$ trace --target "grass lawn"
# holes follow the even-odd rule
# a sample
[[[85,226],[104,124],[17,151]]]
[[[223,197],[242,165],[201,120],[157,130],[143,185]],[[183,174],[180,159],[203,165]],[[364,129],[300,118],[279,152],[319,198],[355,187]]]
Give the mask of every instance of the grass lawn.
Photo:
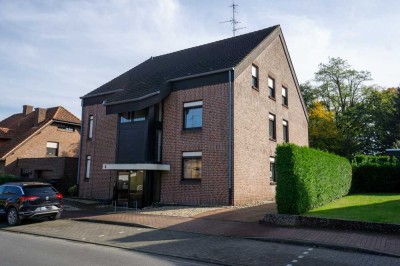
[[[350,220],[368,221],[373,222],[391,223],[400,224],[400,194],[392,194],[379,193],[375,194],[357,194],[346,196],[333,202],[316,209],[310,211],[304,214],[306,216],[322,217],[331,218],[336,218]]]

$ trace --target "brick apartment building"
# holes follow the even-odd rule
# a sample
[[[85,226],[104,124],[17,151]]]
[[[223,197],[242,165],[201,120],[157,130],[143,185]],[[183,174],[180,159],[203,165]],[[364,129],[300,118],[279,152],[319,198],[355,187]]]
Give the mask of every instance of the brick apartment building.
[[[35,111],[32,106],[24,105],[22,113],[18,113],[0,121],[0,173],[7,173],[12,174],[25,180],[38,180],[51,181],[59,189],[65,193],[68,187],[76,183],[76,178],[78,170],[78,158],[80,135],[80,120],[61,106],[46,109],[42,108],[35,108]]]
[[[273,199],[275,194],[274,160],[276,145],[285,141],[308,146],[308,123],[306,111],[295,73],[280,26],[269,28],[227,39],[151,58],[82,97],[82,115],[83,123],[79,191],[81,197],[105,199],[116,198],[118,203],[141,207],[150,205],[154,202],[196,205],[237,205]]]

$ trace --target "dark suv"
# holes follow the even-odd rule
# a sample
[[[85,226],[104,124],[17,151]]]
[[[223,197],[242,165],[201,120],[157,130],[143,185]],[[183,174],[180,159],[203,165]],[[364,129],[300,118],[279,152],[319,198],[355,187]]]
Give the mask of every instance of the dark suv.
[[[37,217],[48,217],[49,220],[55,220],[59,219],[63,208],[63,196],[54,187],[47,183],[37,182],[22,182],[20,183],[7,183],[0,186],[0,215],[6,215],[7,221],[9,225],[19,225],[22,219]]]

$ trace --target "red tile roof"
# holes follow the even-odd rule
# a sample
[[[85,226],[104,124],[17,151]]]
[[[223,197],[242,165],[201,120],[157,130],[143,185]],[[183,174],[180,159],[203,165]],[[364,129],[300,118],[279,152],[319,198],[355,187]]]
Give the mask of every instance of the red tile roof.
[[[42,122],[35,126],[35,111],[32,112],[26,115],[22,113],[15,114],[1,121],[0,122],[0,138],[8,139],[4,144],[0,146],[0,159],[2,159],[11,151],[33,135],[34,134],[52,122],[56,121],[61,122],[70,123],[80,125],[80,119],[75,116],[67,110],[61,106],[54,107],[46,109],[46,118]]]

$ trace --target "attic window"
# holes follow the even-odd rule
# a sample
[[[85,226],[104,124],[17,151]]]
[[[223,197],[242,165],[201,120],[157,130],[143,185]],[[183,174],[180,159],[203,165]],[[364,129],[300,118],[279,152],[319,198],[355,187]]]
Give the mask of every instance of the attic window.
[[[50,157],[54,157],[58,156],[59,143],[55,142],[47,142],[47,149],[46,156]]]
[[[74,127],[62,124],[60,124],[56,127],[59,127],[57,128],[64,131],[73,132],[75,131],[75,128]]]
[[[258,89],[259,84],[258,79],[258,67],[254,65],[252,65],[252,84],[253,88]]]

